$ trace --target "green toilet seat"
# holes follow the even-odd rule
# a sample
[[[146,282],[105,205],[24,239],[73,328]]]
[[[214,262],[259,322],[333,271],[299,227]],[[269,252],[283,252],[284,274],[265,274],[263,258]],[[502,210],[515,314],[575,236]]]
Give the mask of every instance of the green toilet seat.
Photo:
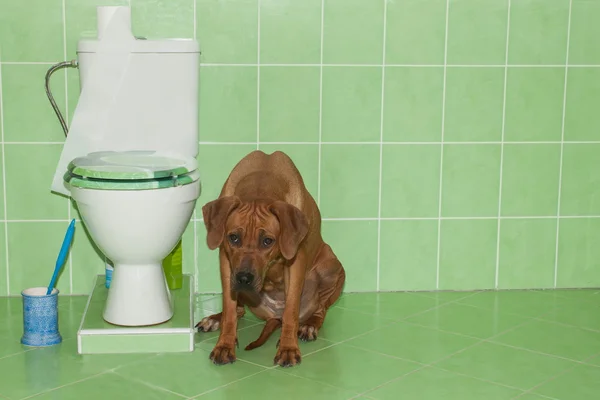
[[[200,177],[196,158],[182,156],[177,154],[152,151],[103,151],[91,153],[86,156],[78,157],[71,161],[63,178],[66,183],[73,187],[101,190],[143,190],[168,188],[186,185],[197,181]]]

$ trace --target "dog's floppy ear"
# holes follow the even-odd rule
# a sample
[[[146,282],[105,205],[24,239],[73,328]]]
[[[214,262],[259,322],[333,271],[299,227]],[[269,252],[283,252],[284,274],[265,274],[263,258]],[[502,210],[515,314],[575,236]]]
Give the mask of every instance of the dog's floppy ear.
[[[308,232],[308,222],[304,214],[297,208],[289,204],[282,201],[275,201],[270,207],[270,211],[278,218],[280,225],[280,231],[279,246],[282,254],[287,260],[291,260],[296,254],[300,244]]]
[[[203,219],[207,230],[207,244],[210,250],[213,250],[220,246],[223,240],[226,220],[232,211],[240,205],[240,199],[236,196],[229,196],[227,197],[223,197],[205,204],[202,208]]]

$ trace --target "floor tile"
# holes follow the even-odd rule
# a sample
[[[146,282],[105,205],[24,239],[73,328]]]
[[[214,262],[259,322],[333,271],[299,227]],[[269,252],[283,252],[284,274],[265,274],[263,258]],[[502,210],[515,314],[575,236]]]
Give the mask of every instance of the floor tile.
[[[600,353],[600,332],[594,332],[544,321],[533,321],[495,338],[492,340],[495,342],[536,351],[547,354],[550,354],[578,361],[582,361],[596,354]]]
[[[394,320],[398,320],[433,308],[437,306],[437,302],[435,299],[410,293],[367,293],[365,294],[351,294],[342,296],[336,304],[337,306],[370,314]]]
[[[0,336],[0,343],[2,343],[2,346],[0,346],[0,359],[13,355],[27,351],[32,349],[22,345],[19,340],[15,340],[15,337],[4,336]]]
[[[485,342],[468,349],[440,362],[436,366],[444,369],[493,382],[527,390],[557,374],[577,364],[575,362],[491,343]]]
[[[456,400],[475,399],[498,400],[509,400],[520,394],[520,390],[506,387],[431,367],[423,369],[407,375],[376,390],[367,394],[372,398],[383,400],[395,400],[399,398],[398,394],[407,394],[411,398],[422,400]]]
[[[565,400],[587,400],[597,398],[600,391],[600,368],[581,365],[547,382],[534,390],[535,393],[549,396],[556,399]]]
[[[328,311],[323,325],[319,332],[319,337],[332,341],[337,342],[349,339],[370,331],[391,324],[391,320],[366,313],[359,313],[355,311],[338,307],[332,307]]]
[[[411,325],[401,322],[389,327],[380,329],[347,342],[347,344],[361,348],[375,351],[409,360],[427,364],[441,359],[476,343],[477,340],[433,329]]]
[[[238,337],[239,347],[236,351],[236,355],[238,359],[243,360],[266,367],[272,367],[274,357],[276,353],[276,344],[280,336],[280,330],[275,331],[266,343],[261,347],[248,351],[244,350],[245,346],[258,338],[265,324],[260,324],[242,330],[238,330]],[[334,344],[333,342],[326,340],[319,336],[314,342],[303,342],[299,341],[300,350],[303,355],[316,351]],[[219,337],[214,337],[210,339],[197,344],[197,349],[202,349],[208,352],[212,351]]]
[[[550,397],[548,397],[531,393],[526,393],[519,397],[514,400],[544,400],[553,399]]]
[[[455,291],[441,291],[437,292],[431,291],[423,291],[419,292],[415,292],[416,295],[430,297],[436,299],[439,305],[450,302],[454,302],[458,300],[473,296],[477,294],[477,292]]]
[[[291,374],[360,393],[385,383],[420,367],[419,364],[340,344],[323,350],[306,357],[298,368],[285,369],[285,371]]]
[[[293,400],[300,399],[323,400],[335,400],[348,399],[352,396],[352,392],[326,385],[313,381],[293,376],[284,372],[273,370],[268,370],[257,375],[239,381],[218,390],[213,391],[200,397],[201,400],[223,400],[240,399],[244,397],[258,395],[262,399],[288,399]]]
[[[485,291],[464,299],[458,300],[458,302],[471,305],[498,312],[509,313],[525,316],[536,317],[559,307],[576,302],[573,300],[551,295],[549,296],[539,291]]]
[[[575,326],[586,329],[600,331],[600,303],[582,301],[576,305],[559,308],[543,315],[539,319]]]
[[[77,344],[75,339],[64,340],[60,345],[28,351],[6,358],[0,359],[0,393],[10,398],[18,399],[47,391],[51,389],[81,380],[131,362],[152,357],[151,355],[105,355],[83,356],[77,354]]]
[[[113,373],[107,373],[42,394],[34,397],[34,399],[61,400],[79,400],[84,398],[90,400],[103,400],[108,398],[119,399],[169,400],[184,399],[185,397],[137,382],[132,381],[119,376]]]
[[[114,371],[125,378],[134,379],[190,397],[194,396],[256,373],[261,372],[264,368],[239,361],[233,364],[221,366],[214,365],[209,359],[209,352],[197,348],[193,353],[183,353],[163,354],[148,360],[119,368]]]
[[[492,311],[460,304],[449,304],[413,317],[407,318],[406,322],[422,325],[437,329],[479,338],[485,339],[528,321],[528,318],[523,317],[511,314],[500,313]]]

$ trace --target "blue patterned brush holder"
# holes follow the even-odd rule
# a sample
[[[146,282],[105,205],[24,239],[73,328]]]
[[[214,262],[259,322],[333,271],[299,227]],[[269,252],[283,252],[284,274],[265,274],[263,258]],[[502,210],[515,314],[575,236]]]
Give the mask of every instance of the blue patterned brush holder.
[[[20,342],[24,345],[35,347],[42,347],[55,345],[61,343],[62,338],[59,332],[58,319],[58,295],[59,291],[55,288],[50,295],[46,295],[47,289],[46,287],[29,288],[22,291],[23,307],[23,320],[24,332]]]

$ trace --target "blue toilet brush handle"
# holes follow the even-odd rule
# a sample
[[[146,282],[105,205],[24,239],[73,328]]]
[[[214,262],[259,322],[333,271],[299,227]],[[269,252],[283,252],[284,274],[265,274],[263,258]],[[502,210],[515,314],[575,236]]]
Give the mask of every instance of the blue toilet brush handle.
[[[50,295],[56,283],[57,278],[60,271],[64,263],[68,253],[72,240],[74,232],[75,219],[73,219],[70,224],[66,232],[59,254],[56,262],[54,271],[49,285],[47,291],[46,295]]]

